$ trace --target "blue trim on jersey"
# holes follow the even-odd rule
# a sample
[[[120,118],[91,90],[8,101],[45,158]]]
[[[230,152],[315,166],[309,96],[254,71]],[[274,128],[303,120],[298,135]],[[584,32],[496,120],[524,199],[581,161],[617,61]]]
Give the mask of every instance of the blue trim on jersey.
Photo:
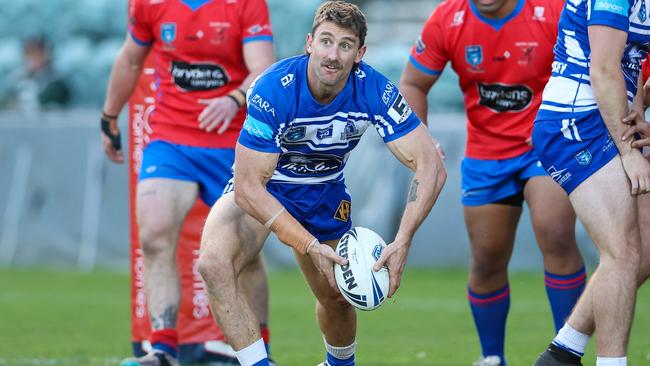
[[[269,35],[260,35],[258,36],[254,36],[244,37],[242,43],[245,44],[249,42],[258,41],[262,41],[273,42],[273,36]]]
[[[263,146],[257,145],[253,143],[246,138],[241,138],[244,136],[240,135],[240,139],[239,137],[238,143],[250,149],[261,152],[270,153],[280,153],[281,149],[276,147],[268,146]]]
[[[273,130],[270,126],[263,122],[255,118],[250,115],[248,115],[243,126],[243,130],[244,128],[250,135],[266,140],[273,140],[273,136],[274,134]]]
[[[192,11],[196,11],[198,9],[202,6],[212,1],[213,0],[181,0],[182,3],[189,7]]]
[[[439,75],[443,72],[440,70],[436,70],[428,68],[419,62],[411,55],[410,57],[409,55],[409,60],[413,65],[415,68],[424,73],[430,75]]]
[[[132,32],[129,32],[130,35],[134,42],[140,46],[144,47],[148,47],[152,45],[154,41],[150,41],[148,42],[140,40],[134,36]]]
[[[420,123],[414,124],[407,129],[400,132],[394,133],[390,135],[383,138],[383,141],[386,143],[393,141],[406,135],[411,132],[419,126],[421,122]]]
[[[519,0],[514,10],[510,14],[505,17],[501,19],[490,19],[483,16],[476,7],[472,1],[469,1],[469,4],[472,11],[477,18],[492,27],[496,30],[499,31],[501,27],[503,27],[507,22],[515,17],[520,13],[524,6],[525,0]]]

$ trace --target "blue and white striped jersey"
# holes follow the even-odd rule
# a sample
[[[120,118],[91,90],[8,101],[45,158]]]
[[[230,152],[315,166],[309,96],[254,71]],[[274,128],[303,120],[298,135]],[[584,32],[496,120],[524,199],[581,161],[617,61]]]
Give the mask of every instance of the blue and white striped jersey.
[[[650,46],[650,0],[567,0],[560,19],[558,38],[554,48],[555,56],[552,66],[552,75],[544,91],[542,104],[538,113],[536,121],[553,120],[576,117],[585,112],[597,109],[596,101],[591,88],[589,74],[590,51],[587,27],[591,25],[604,25],[624,31],[628,33],[628,42],[621,61],[622,70],[625,78],[628,101],[631,102],[637,90],[637,81],[641,66],[641,61],[645,58]]]
[[[271,181],[308,184],[343,181],[343,170],[350,152],[358,143],[365,130],[372,124],[386,143],[403,136],[418,126],[420,122],[394,84],[367,64],[361,62],[356,72],[351,74],[345,86],[330,104],[322,105],[313,98],[307,83],[307,72],[308,56],[302,55],[279,61],[262,74],[248,91],[248,113],[238,141],[242,145],[258,151],[280,154],[278,163]]]

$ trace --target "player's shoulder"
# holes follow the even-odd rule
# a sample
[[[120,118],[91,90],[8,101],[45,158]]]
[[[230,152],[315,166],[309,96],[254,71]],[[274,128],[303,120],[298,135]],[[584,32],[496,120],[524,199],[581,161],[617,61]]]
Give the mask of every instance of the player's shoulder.
[[[356,86],[356,90],[363,90],[364,94],[371,93],[379,90],[377,89],[382,88],[388,83],[390,83],[389,79],[379,71],[364,61],[361,61],[351,76]]]
[[[450,19],[450,25],[453,18],[458,16],[459,12],[468,12],[469,8],[469,0],[444,0],[436,6],[436,7],[432,12],[428,20],[428,22],[440,21],[444,22]]]
[[[527,8],[532,9],[534,14],[532,19],[537,20],[541,20],[545,18],[545,15],[550,14],[554,15],[557,18],[561,12],[564,6],[565,2],[564,0],[519,0],[522,1],[526,1]]]
[[[297,81],[300,77],[303,77],[301,70],[306,67],[307,56],[301,55],[288,58],[278,61],[265,70],[257,79],[254,84],[254,89],[258,90],[265,93],[280,95],[291,93],[300,85]]]
[[[133,6],[138,6],[144,9],[158,9],[173,6],[177,3],[177,1],[169,0],[130,0],[130,4]]]

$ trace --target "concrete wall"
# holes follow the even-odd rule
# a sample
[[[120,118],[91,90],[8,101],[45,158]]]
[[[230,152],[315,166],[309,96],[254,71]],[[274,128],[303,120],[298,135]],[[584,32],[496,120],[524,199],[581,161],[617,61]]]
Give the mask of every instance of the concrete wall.
[[[0,113],[0,265],[27,266],[43,265],[76,267],[88,269],[98,266],[127,268],[129,254],[127,168],[107,162],[99,146],[98,112],[93,110],[72,111],[27,115]],[[447,153],[448,180],[438,202],[415,237],[410,254],[410,265],[427,266],[466,266],[469,262],[469,247],[460,204],[460,178],[459,169],[465,142],[463,115],[435,115],[430,117],[432,134],[440,140]],[[353,199],[353,224],[373,228],[389,243],[394,235],[405,200],[411,174],[391,155],[373,129],[369,129],[348,163],[346,177]],[[541,269],[541,260],[528,219],[528,212],[524,210],[511,267]],[[269,263],[276,265],[293,265],[293,259],[288,248],[271,238],[265,249]],[[595,262],[595,253],[584,230],[578,225],[579,240],[589,263]]]

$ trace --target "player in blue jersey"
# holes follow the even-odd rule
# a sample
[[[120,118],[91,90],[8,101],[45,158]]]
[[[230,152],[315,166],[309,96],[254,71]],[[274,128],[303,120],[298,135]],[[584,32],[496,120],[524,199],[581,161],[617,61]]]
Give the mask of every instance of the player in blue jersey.
[[[621,122],[632,110],[643,116],[643,88],[638,88],[642,59],[646,57],[650,43],[650,0],[571,0],[566,2],[560,22],[552,75],[545,89],[533,131],[533,144],[545,169],[567,192],[576,212],[599,250],[600,263],[568,320],[544,353],[535,362],[536,366],[579,365],[590,335],[597,330],[597,366],[627,366],[627,346],[638,286],[645,281],[649,267],[650,231],[647,222],[650,217],[650,175],[650,164],[631,142],[632,138],[622,139],[626,126]]]
[[[337,291],[333,273],[333,262],[345,264],[346,260],[336,255],[333,249],[339,238],[351,227],[350,198],[344,183],[343,170],[348,156],[368,127],[374,126],[394,155],[414,172],[403,216],[395,240],[386,247],[375,267],[388,266],[390,273],[389,297],[393,296],[399,285],[413,235],[432,207],[446,179],[446,173],[434,141],[393,84],[361,60],[365,52],[366,20],[358,6],[341,1],[327,1],[317,10],[312,29],[306,40],[306,55],[286,59],[275,64],[258,79],[248,93],[248,115],[237,145],[233,192],[226,193],[214,206],[205,225],[199,262],[199,270],[206,284],[215,316],[243,366],[268,364],[255,316],[238,283],[240,270],[262,249],[264,241],[271,231],[283,242],[293,248],[296,259],[317,301],[316,315],[326,346],[326,361],[320,365],[354,365],[356,322],[355,311]]]

